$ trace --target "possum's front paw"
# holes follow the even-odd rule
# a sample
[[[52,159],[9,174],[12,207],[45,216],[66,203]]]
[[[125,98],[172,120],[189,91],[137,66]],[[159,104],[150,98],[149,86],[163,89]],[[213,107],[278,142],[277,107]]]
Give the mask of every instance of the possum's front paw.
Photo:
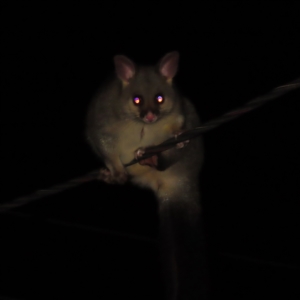
[[[185,147],[189,142],[189,140],[185,140],[185,141],[177,143],[176,146],[177,150],[178,149]],[[178,136],[184,132],[185,131],[179,131],[178,133],[177,131],[174,135],[174,136],[176,140]]]
[[[158,163],[157,161],[158,159],[157,155],[152,156],[148,158],[139,160],[139,159],[144,155],[145,151],[142,147],[135,152],[135,159],[138,160],[140,165],[145,165],[156,168]]]
[[[115,172],[113,175],[110,170],[106,168],[101,168],[99,174],[98,179],[105,182],[109,184],[124,184],[128,179],[128,174],[125,172]]]

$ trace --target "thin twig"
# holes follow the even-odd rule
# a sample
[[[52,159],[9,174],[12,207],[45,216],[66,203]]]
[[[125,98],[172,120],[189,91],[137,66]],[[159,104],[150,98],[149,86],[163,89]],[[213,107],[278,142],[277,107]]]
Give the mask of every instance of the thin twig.
[[[225,114],[220,117],[210,121],[201,126],[194,129],[183,132],[183,133],[175,138],[171,138],[167,140],[159,145],[145,148],[145,154],[137,160],[135,159],[124,165],[127,167],[136,163],[140,160],[150,157],[176,146],[176,144],[189,140],[198,136],[205,132],[206,132],[247,113],[257,108],[271,100],[273,100],[287,93],[300,87],[300,77],[290,83],[285,85],[280,86],[274,89],[265,95],[255,98],[241,107],[233,110]],[[70,180],[62,184],[57,185],[47,189],[39,190],[29,195],[15,199],[9,202],[0,205],[0,214],[14,208],[22,206],[30,202],[54,195],[61,192],[75,187],[87,182],[97,179],[100,171],[96,170],[77,178]]]
[[[173,137],[156,146],[148,147],[144,149],[144,154],[138,160],[134,159],[129,163],[125,164],[125,168],[136,163],[140,160],[142,160],[150,157],[176,146],[176,144],[189,140],[198,136],[206,132],[219,126],[243,115],[261,106],[271,100],[273,100],[287,93],[300,87],[300,77],[294,81],[288,84],[280,86],[274,89],[268,93],[262,96],[257,97],[252,100],[248,102],[243,106],[239,108],[233,110],[219,117],[208,122],[201,126],[184,132],[175,138]]]
[[[11,209],[22,206],[36,200],[38,200],[42,198],[54,195],[69,189],[74,188],[84,183],[89,182],[96,179],[98,174],[99,174],[99,170],[96,170],[77,178],[73,179],[72,179],[64,183],[53,186],[51,188],[38,190],[33,193],[26,196],[19,197],[9,202],[0,205],[0,213],[5,212]]]

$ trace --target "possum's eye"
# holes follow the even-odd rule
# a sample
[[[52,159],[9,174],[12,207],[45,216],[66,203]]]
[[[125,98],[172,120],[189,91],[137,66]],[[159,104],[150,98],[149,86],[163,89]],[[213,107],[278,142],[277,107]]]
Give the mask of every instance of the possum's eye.
[[[133,103],[136,105],[141,105],[143,101],[143,100],[141,96],[137,96],[137,95],[132,98],[133,99]]]
[[[159,94],[155,96],[155,99],[158,104],[162,104],[164,101],[164,96],[160,94]]]

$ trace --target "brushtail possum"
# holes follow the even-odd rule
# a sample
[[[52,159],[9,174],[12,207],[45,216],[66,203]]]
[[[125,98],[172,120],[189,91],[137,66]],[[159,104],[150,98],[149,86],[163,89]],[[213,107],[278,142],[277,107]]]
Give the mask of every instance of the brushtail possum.
[[[114,56],[115,77],[104,86],[94,98],[88,110],[87,123],[87,139],[94,150],[104,162],[107,168],[100,170],[100,178],[108,183],[117,183],[121,184],[129,180],[135,184],[149,188],[154,192],[159,204],[161,253],[164,275],[166,282],[167,299],[174,300],[181,300],[206,299],[206,278],[204,268],[203,237],[201,229],[201,210],[199,202],[199,184],[198,177],[203,159],[203,145],[200,137],[192,140],[187,143],[180,143],[175,147],[138,163],[124,168],[125,164],[142,155],[144,147],[157,145],[170,138],[176,136],[185,130],[194,128],[200,125],[200,120],[192,103],[178,92],[174,86],[173,79],[177,72],[179,56],[178,52],[167,53],[156,66],[139,66],[125,56],[119,55]]]

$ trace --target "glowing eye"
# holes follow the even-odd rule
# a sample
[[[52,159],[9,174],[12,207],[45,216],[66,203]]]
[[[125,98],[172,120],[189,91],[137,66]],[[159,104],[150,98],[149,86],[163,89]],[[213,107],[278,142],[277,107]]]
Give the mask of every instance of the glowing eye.
[[[142,101],[142,98],[139,96],[134,96],[133,99],[133,103],[136,105],[140,105]]]
[[[157,95],[156,97],[156,101],[160,104],[164,102],[164,97],[161,95]]]

